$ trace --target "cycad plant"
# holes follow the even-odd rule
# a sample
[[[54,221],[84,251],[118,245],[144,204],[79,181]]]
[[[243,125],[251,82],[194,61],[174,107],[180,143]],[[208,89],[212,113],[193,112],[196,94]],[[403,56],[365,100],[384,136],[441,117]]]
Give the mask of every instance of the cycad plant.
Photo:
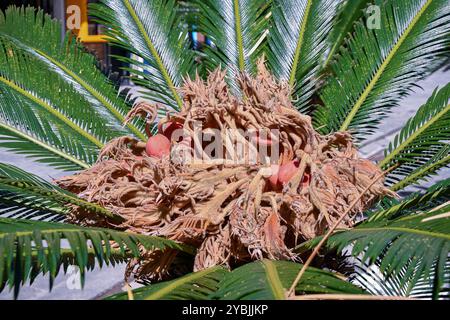
[[[385,150],[385,158],[377,164],[358,156],[357,148],[416,85],[447,57],[450,40],[450,5],[448,0],[271,0],[190,0],[188,14],[180,15],[175,0],[103,0],[89,10],[103,25],[110,42],[134,55],[117,57],[130,66],[126,69],[139,90],[135,95],[119,94],[115,85],[98,69],[96,59],[85,51],[70,32],[62,37],[60,24],[36,9],[10,7],[0,18],[0,147],[69,173],[53,183],[8,164],[0,164],[0,287],[20,288],[42,274],[49,274],[52,283],[62,266],[79,265],[84,280],[85,272],[103,264],[128,263],[126,279],[134,278],[146,286],[109,299],[342,299],[379,299],[393,297],[448,298],[450,285],[450,179],[442,179],[426,191],[399,198],[397,192],[419,184],[450,163],[450,84],[436,89]],[[278,162],[226,162],[223,156],[203,162],[185,161],[196,147],[194,121],[200,122],[205,133],[217,130],[226,140],[226,129],[252,130],[257,146],[265,145]],[[187,36],[192,20],[214,43],[200,52],[192,50]],[[260,136],[276,128],[280,136]],[[179,129],[185,134],[180,138],[172,135]],[[224,141],[218,150],[230,151]],[[207,147],[201,143],[200,153],[206,153]],[[244,137],[241,143],[251,145]]]

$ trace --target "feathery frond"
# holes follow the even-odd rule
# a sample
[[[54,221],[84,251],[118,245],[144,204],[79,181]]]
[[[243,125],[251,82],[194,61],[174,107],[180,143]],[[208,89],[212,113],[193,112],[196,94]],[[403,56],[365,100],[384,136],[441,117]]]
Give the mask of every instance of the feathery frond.
[[[10,218],[52,220],[58,221],[62,220],[69,209],[68,205],[75,205],[92,214],[102,215],[117,221],[121,221],[120,216],[115,215],[106,209],[96,204],[88,202],[36,176],[11,165],[0,163],[0,216],[6,216]]]
[[[217,290],[219,283],[228,272],[227,270],[221,267],[214,267],[197,272],[192,273],[176,279],[146,286],[138,289],[133,290],[133,298],[136,300],[205,300]],[[107,297],[107,300],[127,300],[128,296],[127,293],[121,293]]]
[[[225,0],[221,1],[209,0],[195,0],[194,2],[199,10],[199,30],[208,36],[214,44],[215,47],[204,50],[207,56],[205,62],[210,70],[213,70],[220,66],[227,70],[228,79],[232,88],[237,95],[240,91],[236,79],[237,74],[241,72],[245,72],[252,75],[256,69],[256,61],[259,56],[267,34],[269,21],[267,16],[271,1],[255,0]]]
[[[303,112],[307,111],[311,97],[316,90],[321,63],[325,53],[330,48],[327,39],[334,23],[339,2],[335,0],[274,0],[272,14],[273,25],[269,34],[269,49],[267,53],[269,64],[276,77],[288,81],[293,90],[292,98],[296,107]]]
[[[75,263],[80,269],[83,283],[85,270],[88,266],[89,248],[91,245],[100,266],[109,261],[112,252],[118,252],[123,256],[129,254],[135,257],[139,256],[139,244],[148,249],[163,249],[167,247],[184,250],[184,247],[172,241],[161,238],[122,232],[109,229],[95,228],[85,228],[73,225],[49,222],[0,218],[0,284],[7,282],[10,286],[14,286],[17,293],[20,286],[26,283],[32,273],[34,274],[39,271],[50,274],[51,279],[55,279],[61,264],[61,253],[62,239],[66,239],[75,258]],[[32,259],[37,256],[37,262],[33,264]],[[32,271],[32,267],[40,269]]]
[[[81,161],[78,165],[84,163],[89,165],[95,162],[102,144],[119,134],[110,128],[101,115],[89,107],[83,108],[90,103],[81,97],[74,87],[61,79],[56,73],[49,71],[37,59],[22,54],[20,50],[16,50],[7,43],[0,43],[0,71],[0,122],[2,126],[2,132],[6,133],[7,139],[24,142],[25,138],[31,137],[43,143],[41,147],[46,147],[50,151],[56,151],[57,165],[61,163],[61,158],[69,159],[75,158]],[[50,159],[50,155],[46,156],[36,152],[34,148],[29,148],[23,143],[14,144],[9,141],[9,145],[4,143],[3,145],[13,150],[33,156],[45,161]],[[20,137],[15,132],[22,133]],[[62,158],[61,153],[67,155]]]
[[[36,117],[30,108],[26,108],[17,110],[16,115],[18,120],[8,121],[2,118],[0,122],[0,146],[19,154],[24,154],[40,162],[61,170],[70,171],[76,171],[89,168],[89,164],[69,154],[62,148],[58,137],[53,132],[53,135],[47,135],[43,130],[39,130],[41,125]],[[33,124],[32,128],[24,126],[25,120]]]
[[[356,20],[357,22],[364,15],[364,11],[368,6],[371,0],[343,0],[339,5],[337,15],[337,21],[335,25],[332,29],[327,40],[329,43],[330,50],[326,53],[323,65],[326,69],[335,56],[336,52],[338,52],[344,42],[344,39],[353,31]]]
[[[285,261],[262,260],[250,263],[236,269],[226,275],[219,285],[219,289],[212,295],[213,299],[253,300],[270,299],[286,299],[286,290],[290,287],[302,265],[297,263]],[[308,268],[304,275],[301,282],[296,286],[296,294],[317,293],[363,294],[364,291],[345,281],[339,278],[333,273],[313,268]]]
[[[284,261],[266,260],[249,263],[230,272],[220,267],[214,267],[187,275],[174,280],[148,286],[133,290],[134,299],[144,300],[167,299],[181,299],[204,300],[208,299],[259,300],[285,299],[285,290],[292,282],[301,266],[300,264]],[[297,287],[297,294],[312,293],[331,293],[354,294],[364,294],[363,290],[339,278],[335,275],[326,271],[310,268],[302,281]],[[109,299],[120,300],[127,299],[127,293],[121,293],[107,298]]]
[[[439,59],[439,54],[449,48],[450,16],[450,7],[447,0],[413,0],[409,1],[377,0],[374,4],[379,6],[381,13],[380,29],[375,28],[370,23],[367,27],[360,21],[355,28],[355,33],[346,43],[333,67],[334,76],[330,77],[321,94],[324,105],[316,112],[314,120],[316,126],[323,133],[350,130],[360,141],[368,136],[393,106],[397,106],[401,98],[408,94],[416,84],[418,80],[423,79],[429,72],[429,64]]]
[[[130,57],[118,57],[136,68],[126,69],[137,76],[133,81],[137,84],[146,88],[144,92],[149,98],[163,103],[177,110],[182,108],[182,100],[176,89],[182,84],[183,77],[192,72],[194,62],[193,53],[189,48],[186,30],[183,29],[177,12],[178,8],[174,0],[163,0],[159,1],[145,0],[102,0],[100,4],[95,4],[90,7],[90,14],[94,16],[107,27],[105,35],[109,37],[112,43],[125,49],[141,58],[142,62]]]
[[[388,219],[393,219],[403,215],[410,214],[421,211],[427,211],[444,204],[450,201],[450,179],[446,179],[432,186],[424,193],[415,193],[400,201],[395,199],[387,199],[382,205],[383,208],[369,214],[367,221],[378,221]]]
[[[448,140],[450,136],[450,83],[438,91],[436,89],[428,100],[406,124],[400,132],[389,145],[385,151],[385,157],[380,163],[380,167],[385,168],[396,166],[388,175],[385,182],[394,190],[398,190],[424,179],[450,163],[450,146]]]
[[[101,114],[111,127],[121,135],[133,134],[142,139],[146,138],[143,131],[131,123],[127,125],[127,131],[122,126],[125,116],[129,109],[127,102],[119,96],[114,86],[108,79],[97,67],[97,62],[93,55],[87,52],[69,32],[64,38],[61,32],[61,23],[40,11],[30,7],[26,8],[9,7],[4,15],[0,14],[0,39],[16,50],[20,49],[24,53],[28,54],[41,62],[41,67],[59,75],[61,79],[75,88],[82,100],[89,102],[80,106],[84,111],[94,109]]]
[[[434,281],[434,275],[432,274],[430,279],[423,278],[418,280],[413,284],[410,277],[407,282],[401,280],[406,276],[406,268],[404,268],[395,276],[380,272],[380,262],[376,261],[372,264],[364,263],[356,258],[354,271],[350,277],[352,283],[362,287],[373,295],[384,296],[401,296],[419,299],[448,299],[450,295],[450,287],[437,288]],[[450,260],[444,267],[444,283],[450,283]]]
[[[400,286],[407,284],[412,288],[420,281],[428,280],[430,286],[435,286],[435,291],[439,292],[450,285],[448,277],[445,273],[445,267],[448,263],[450,250],[450,217],[448,213],[450,209],[450,204],[429,210],[425,212],[417,212],[400,216],[394,219],[382,219],[374,221],[364,222],[349,231],[341,231],[331,236],[327,243],[328,248],[337,248],[340,252],[351,246],[351,256],[361,256],[361,260],[370,264],[380,260],[380,271],[393,277],[397,276],[402,273]],[[313,244],[320,239],[314,239],[309,243]]]

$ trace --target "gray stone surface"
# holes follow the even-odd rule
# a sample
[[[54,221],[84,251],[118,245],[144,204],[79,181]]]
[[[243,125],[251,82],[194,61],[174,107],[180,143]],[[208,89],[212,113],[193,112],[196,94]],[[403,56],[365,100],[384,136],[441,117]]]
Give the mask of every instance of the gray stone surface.
[[[77,288],[76,281],[77,277],[75,271],[66,275],[60,274],[55,282],[52,292],[48,292],[48,276],[40,276],[33,284],[22,289],[19,299],[95,299],[111,293],[121,291],[123,286],[123,278],[124,266],[123,264],[113,268],[108,267],[101,269],[96,269],[92,272],[87,273],[85,286],[83,290]],[[382,122],[379,129],[368,141],[363,144],[361,152],[364,156],[378,159],[382,156],[382,152],[389,142],[401,128],[404,124],[427,99],[436,87],[441,87],[450,81],[450,72],[440,70],[418,84],[423,89],[417,88],[414,93],[402,101],[401,105],[392,112],[391,116]],[[20,155],[15,155],[0,148],[0,162],[10,163],[28,171],[36,174],[49,180],[62,176],[64,173],[34,162]],[[450,177],[450,169],[445,169],[440,171],[438,176],[428,183]],[[6,290],[0,294],[0,299],[11,299],[13,294]]]

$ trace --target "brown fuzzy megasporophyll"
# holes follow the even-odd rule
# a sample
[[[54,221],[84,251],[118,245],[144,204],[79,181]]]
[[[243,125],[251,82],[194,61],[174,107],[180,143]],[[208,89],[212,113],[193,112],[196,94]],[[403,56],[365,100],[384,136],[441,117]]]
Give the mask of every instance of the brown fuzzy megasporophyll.
[[[93,167],[78,174],[60,179],[57,184],[87,200],[98,204],[123,217],[125,222],[118,225],[107,218],[88,214],[76,207],[71,208],[70,222],[82,225],[99,226],[164,237],[194,246],[198,249],[194,260],[194,271],[217,265],[229,267],[255,259],[297,259],[292,249],[300,243],[324,233],[350,205],[381,171],[375,164],[359,157],[349,134],[344,132],[323,136],[313,129],[310,117],[299,113],[291,104],[289,86],[283,82],[276,82],[260,61],[255,79],[242,74],[237,80],[243,92],[243,97],[232,96],[224,79],[226,74],[219,70],[211,73],[206,82],[199,79],[186,81],[181,89],[184,99],[183,110],[167,116],[159,122],[159,134],[146,142],[129,137],[118,138],[107,144]],[[177,254],[177,250],[151,251],[142,250],[141,258],[130,261],[127,272],[142,280],[161,279],[170,274],[170,267]],[[384,187],[382,178],[370,188],[338,227],[351,229],[356,214],[360,213],[381,196],[394,194]],[[157,107],[142,103],[135,106],[127,117],[127,122],[136,116],[144,117],[150,125],[157,116]],[[208,142],[196,140],[199,126],[202,134],[220,132],[215,137],[216,147],[214,152],[208,152]],[[266,146],[266,157],[251,158],[252,151]],[[264,139],[260,132],[279,132]],[[252,140],[244,135],[249,132],[256,132]],[[235,158],[238,143],[243,151]],[[182,130],[183,136],[176,136],[172,133]]]

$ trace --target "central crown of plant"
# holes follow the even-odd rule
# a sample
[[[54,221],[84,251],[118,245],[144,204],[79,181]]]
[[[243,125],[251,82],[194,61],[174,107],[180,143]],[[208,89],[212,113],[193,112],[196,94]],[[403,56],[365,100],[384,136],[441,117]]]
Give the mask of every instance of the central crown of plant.
[[[289,84],[282,82],[276,82],[259,60],[257,74],[254,78],[242,73],[237,79],[244,97],[236,97],[231,94],[225,80],[225,72],[218,70],[210,74],[205,83],[200,79],[186,80],[181,90],[184,98],[182,110],[161,120],[158,134],[151,135],[150,128],[157,115],[157,107],[142,103],[135,106],[127,116],[127,122],[137,115],[146,118],[149,139],[146,143],[130,137],[114,138],[102,151],[98,161],[93,167],[78,174],[57,180],[57,184],[91,202],[97,203],[123,217],[124,223],[116,224],[104,217],[93,216],[75,206],[71,213],[71,222],[84,225],[104,226],[146,234],[161,236],[194,246],[198,249],[195,257],[194,270],[200,270],[215,265],[233,266],[254,259],[298,259],[293,248],[300,243],[323,233],[348,209],[350,205],[381,171],[375,164],[359,157],[349,133],[341,132],[325,136],[319,134],[312,127],[310,117],[300,113],[292,106]],[[170,272],[177,253],[174,249],[147,251],[142,247],[141,258],[131,261],[127,271],[144,280],[162,278]],[[352,228],[354,215],[367,209],[370,204],[381,196],[395,194],[385,187],[382,179],[374,183],[341,223],[340,228]],[[205,142],[196,143],[196,125],[200,125],[202,133],[220,132],[220,149],[214,151],[215,160],[208,154]],[[251,150],[265,148],[270,156],[249,162]],[[244,147],[238,162],[217,154],[234,154],[237,141]],[[201,161],[185,161],[198,152],[204,156]],[[280,134],[263,138],[261,133],[275,130]],[[247,139],[241,132],[256,132],[252,139]],[[181,130],[183,135],[174,135]]]

